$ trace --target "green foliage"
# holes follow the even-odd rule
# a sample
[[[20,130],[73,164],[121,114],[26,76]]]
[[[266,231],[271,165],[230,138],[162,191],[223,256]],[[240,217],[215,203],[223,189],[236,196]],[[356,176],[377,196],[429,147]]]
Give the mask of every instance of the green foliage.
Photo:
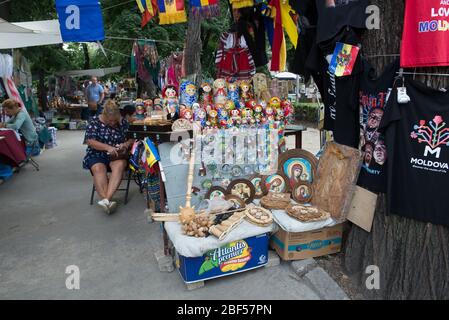
[[[310,122],[318,122],[319,112],[319,104],[317,103],[297,102],[299,103],[294,103],[295,114],[295,118],[298,120]]]

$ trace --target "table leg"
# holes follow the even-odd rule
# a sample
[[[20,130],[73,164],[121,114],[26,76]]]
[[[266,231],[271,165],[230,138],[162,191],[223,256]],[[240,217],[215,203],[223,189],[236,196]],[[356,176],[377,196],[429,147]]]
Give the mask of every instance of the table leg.
[[[298,149],[302,149],[302,131],[297,131],[295,134],[295,148]]]

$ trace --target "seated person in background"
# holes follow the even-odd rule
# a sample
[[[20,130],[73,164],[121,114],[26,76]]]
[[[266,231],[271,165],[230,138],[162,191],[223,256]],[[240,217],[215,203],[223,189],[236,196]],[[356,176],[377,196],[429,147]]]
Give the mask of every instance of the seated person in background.
[[[27,112],[22,109],[17,101],[10,99],[6,99],[2,104],[3,108],[5,112],[10,118],[6,123],[0,123],[0,128],[7,128],[15,130],[19,132],[23,137],[28,148],[34,146],[38,139],[37,132],[32,120]]]
[[[87,148],[83,163],[83,168],[91,171],[93,177],[95,188],[101,199],[98,204],[107,214],[111,213],[116,209],[117,205],[116,201],[111,201],[114,194],[121,182],[123,174],[129,162],[127,162],[129,150],[133,143],[133,139],[127,140],[126,136],[129,125],[127,121],[121,117],[119,108],[113,100],[108,100],[105,104],[102,112],[99,116],[95,116],[88,125],[86,132]],[[111,172],[110,177],[106,176],[109,168]]]

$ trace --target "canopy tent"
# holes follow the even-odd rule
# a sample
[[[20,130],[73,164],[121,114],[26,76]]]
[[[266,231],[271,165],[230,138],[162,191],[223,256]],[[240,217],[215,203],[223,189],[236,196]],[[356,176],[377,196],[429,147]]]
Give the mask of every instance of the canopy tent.
[[[121,66],[117,66],[115,67],[96,69],[76,70],[67,71],[56,73],[57,76],[69,76],[76,77],[89,76],[93,76],[102,77],[109,74],[116,73],[120,72],[121,68]]]
[[[63,42],[61,36],[59,24],[59,20],[48,20],[27,22],[13,23],[8,22],[5,20],[0,18],[0,49],[10,49],[27,47],[45,45],[58,44]]]
[[[275,78],[282,80],[296,80],[301,77],[300,76],[296,74],[288,72],[282,72],[275,75]]]

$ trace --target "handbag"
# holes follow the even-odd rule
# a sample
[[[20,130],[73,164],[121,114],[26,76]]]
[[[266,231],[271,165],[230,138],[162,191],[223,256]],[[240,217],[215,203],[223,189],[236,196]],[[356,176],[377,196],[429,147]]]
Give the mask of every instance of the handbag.
[[[129,156],[129,152],[128,148],[123,148],[118,150],[117,151],[117,155],[113,155],[109,154],[110,161],[123,160],[128,160]]]

